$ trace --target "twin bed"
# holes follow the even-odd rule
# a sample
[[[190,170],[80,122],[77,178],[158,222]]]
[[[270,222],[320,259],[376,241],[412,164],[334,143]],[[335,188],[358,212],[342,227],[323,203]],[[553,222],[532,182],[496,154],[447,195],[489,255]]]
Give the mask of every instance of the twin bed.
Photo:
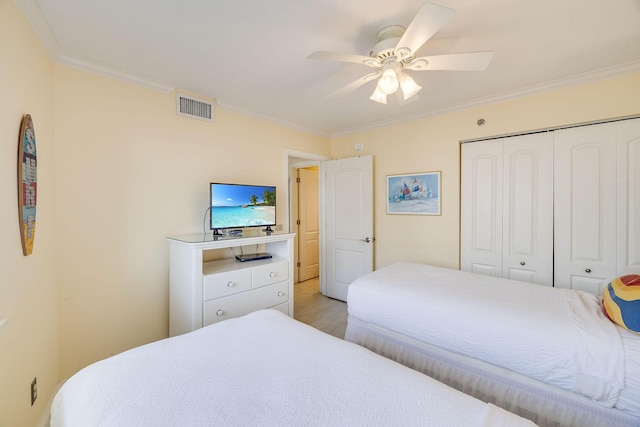
[[[348,324],[345,339],[427,374],[466,393],[530,419],[543,426],[640,426],[640,336],[615,325],[603,314],[598,297],[579,291],[554,288],[413,263],[397,263],[359,278],[350,285],[348,297]]]
[[[88,366],[65,382],[53,400],[50,426],[84,427],[89,426],[203,426],[226,425],[269,426],[492,426],[533,426],[532,422],[465,394],[361,347],[328,335],[296,321],[276,310],[261,310],[242,317],[214,324],[192,332],[133,349]]]

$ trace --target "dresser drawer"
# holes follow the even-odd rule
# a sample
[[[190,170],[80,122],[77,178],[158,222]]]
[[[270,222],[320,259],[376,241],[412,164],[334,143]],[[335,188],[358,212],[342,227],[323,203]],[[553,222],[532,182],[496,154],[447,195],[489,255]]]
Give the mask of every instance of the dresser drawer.
[[[279,261],[258,266],[252,267],[253,283],[253,289],[258,288],[288,279],[288,274],[289,270],[287,261]]]
[[[278,283],[239,294],[228,296],[214,300],[205,302],[204,305],[203,317],[205,326],[214,323],[231,318],[238,317],[260,309],[268,308],[280,305],[289,300],[288,289],[288,281]]]
[[[203,297],[204,301],[226,296],[245,291],[250,290],[252,277],[250,269],[242,269],[208,275],[203,276]]]

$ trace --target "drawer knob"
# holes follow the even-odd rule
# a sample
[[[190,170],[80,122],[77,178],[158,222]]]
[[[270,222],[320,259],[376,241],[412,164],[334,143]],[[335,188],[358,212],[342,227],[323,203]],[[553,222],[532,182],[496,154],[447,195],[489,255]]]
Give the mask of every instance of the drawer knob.
[[[586,273],[591,273],[591,269],[588,268],[586,269],[585,270]]]
[[[526,263],[523,261],[521,261],[520,264],[522,266],[524,266]]]
[[[277,295],[279,296],[283,296],[286,294],[282,291],[279,291]]]
[[[230,288],[235,286],[235,283],[231,281],[230,280],[227,284],[228,288],[229,286]]]
[[[224,311],[222,309],[218,309],[216,312],[216,315],[219,316],[220,316],[224,315]]]
[[[276,276],[276,273],[274,272],[270,272],[269,276],[272,278]]]

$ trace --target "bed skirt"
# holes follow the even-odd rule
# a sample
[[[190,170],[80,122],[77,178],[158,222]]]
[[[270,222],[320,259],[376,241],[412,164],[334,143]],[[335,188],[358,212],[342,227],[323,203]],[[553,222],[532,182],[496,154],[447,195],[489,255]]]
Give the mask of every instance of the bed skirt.
[[[494,404],[533,421],[541,427],[562,427],[571,426],[590,427],[613,426],[628,427],[640,425],[640,420],[619,410],[605,407],[585,397],[551,386],[516,373],[469,357],[447,351],[396,333],[349,316],[345,336],[345,340],[358,344],[388,358],[428,375],[463,392],[486,402]]]

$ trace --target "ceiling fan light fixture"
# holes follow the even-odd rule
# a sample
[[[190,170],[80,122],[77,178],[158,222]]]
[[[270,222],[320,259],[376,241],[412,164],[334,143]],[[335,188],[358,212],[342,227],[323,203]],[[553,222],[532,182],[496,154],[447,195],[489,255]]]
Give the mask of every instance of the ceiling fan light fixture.
[[[395,69],[391,68],[387,68],[383,73],[378,82],[376,90],[381,92],[386,95],[393,94],[399,88],[399,83],[397,75]]]
[[[382,104],[386,104],[387,99],[387,95],[380,91],[379,91],[377,87],[376,88],[370,98],[371,100]]]
[[[418,93],[422,88],[422,87],[415,82],[412,77],[405,73],[401,73],[399,80],[399,84],[402,90],[404,97],[404,101],[412,97]]]
[[[387,96],[395,93],[402,106],[409,98],[418,99],[414,96],[422,89],[406,71],[456,70],[479,71],[486,69],[494,52],[478,52],[443,54],[420,57],[416,57],[416,52],[454,16],[455,10],[428,2],[424,2],[409,25],[410,26],[392,25],[382,28],[378,33],[378,40],[368,56],[327,52],[323,51],[314,52],[309,58],[330,60],[360,64],[372,68],[374,72],[358,79],[330,95],[330,97],[337,93],[343,94],[354,90],[377,78],[375,91],[369,98],[374,101],[385,104]],[[402,89],[402,99],[398,88]]]

